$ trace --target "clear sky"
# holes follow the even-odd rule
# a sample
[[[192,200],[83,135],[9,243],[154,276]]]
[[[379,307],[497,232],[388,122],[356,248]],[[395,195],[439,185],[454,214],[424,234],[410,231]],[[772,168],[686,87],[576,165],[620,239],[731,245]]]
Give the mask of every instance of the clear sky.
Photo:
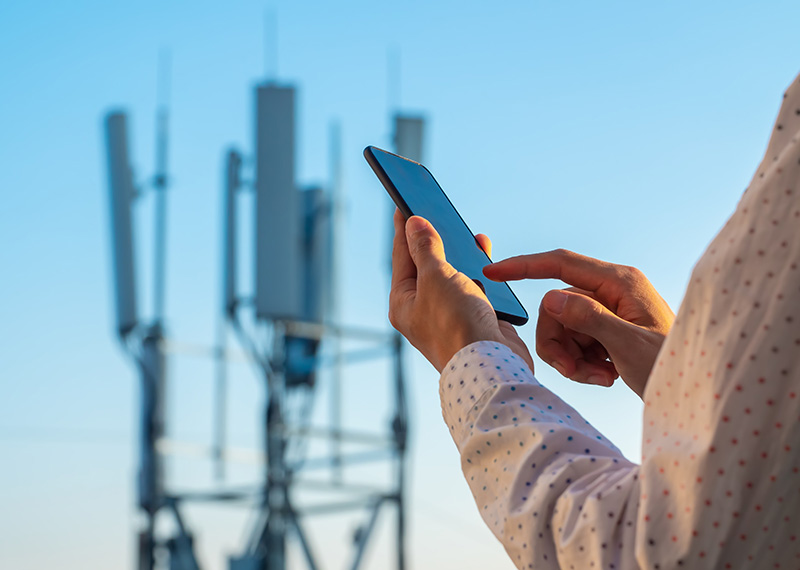
[[[342,125],[346,197],[345,322],[382,327],[386,325],[386,246],[389,200],[360,155],[365,145],[390,146],[390,114],[396,107],[428,117],[426,162],[472,228],[494,238],[495,258],[561,247],[642,269],[676,310],[694,262],[730,213],[761,157],[784,89],[797,73],[798,2],[464,2],[195,2],[9,2],[0,3],[0,449],[0,568],[131,568],[136,523],[133,488],[137,388],[135,376],[113,337],[110,256],[101,120],[108,108],[122,106],[131,113],[132,151],[139,180],[152,174],[158,50],[169,47],[172,57],[170,171],[167,319],[169,335],[179,342],[211,343],[218,297],[222,155],[230,144],[251,152],[253,86],[270,74],[299,88],[298,174],[301,184],[328,181],[328,129],[334,119]],[[420,358],[412,357],[411,558],[414,569],[512,567],[481,522],[459,470],[457,453],[440,418],[435,371]],[[539,361],[536,375],[615,441],[632,460],[639,457],[641,405],[622,385],[608,390],[572,385]],[[209,440],[212,368],[208,361],[179,355],[171,363],[171,436],[190,441]],[[205,507],[188,511],[205,568],[224,568],[224,556],[242,547],[245,512]],[[231,441],[255,447],[261,387],[242,365],[233,372]],[[186,488],[209,482],[210,464],[179,459],[169,471],[174,484]],[[351,379],[352,406],[369,406],[368,388],[384,378],[364,369]],[[518,284],[514,289],[532,314],[551,283]],[[388,52],[400,54],[399,93],[388,92]],[[331,561],[343,556],[338,539],[315,539]],[[385,539],[369,552],[369,568],[385,568]],[[264,42],[266,8],[277,14],[277,39]],[[148,264],[148,240],[140,238],[141,264]],[[242,468],[232,474],[243,479],[258,472]],[[534,323],[520,330],[532,342]],[[149,223],[143,201],[138,222]]]

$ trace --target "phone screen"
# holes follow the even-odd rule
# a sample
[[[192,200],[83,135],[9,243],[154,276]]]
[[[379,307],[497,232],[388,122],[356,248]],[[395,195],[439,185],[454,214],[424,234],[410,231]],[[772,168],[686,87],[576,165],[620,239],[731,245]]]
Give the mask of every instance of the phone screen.
[[[367,160],[399,208],[407,216],[416,215],[426,218],[439,233],[443,241],[446,259],[456,269],[482,284],[488,298],[499,318],[517,325],[524,324],[528,319],[527,313],[507,284],[492,281],[483,276],[482,269],[492,261],[477,243],[473,234],[427,168],[416,162],[374,147],[367,147],[364,152]]]

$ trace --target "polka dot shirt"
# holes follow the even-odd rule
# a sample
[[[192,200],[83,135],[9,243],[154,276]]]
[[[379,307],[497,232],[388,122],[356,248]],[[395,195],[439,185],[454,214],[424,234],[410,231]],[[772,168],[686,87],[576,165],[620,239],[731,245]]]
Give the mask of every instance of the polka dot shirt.
[[[480,342],[464,348],[449,361],[439,382],[443,415],[461,455],[463,471],[482,516],[519,569],[800,568],[800,78],[788,88],[765,157],[735,211],[696,266],[675,323],[661,349],[644,394],[642,465],[633,464],[573,409],[537,382],[524,361],[503,344]]]

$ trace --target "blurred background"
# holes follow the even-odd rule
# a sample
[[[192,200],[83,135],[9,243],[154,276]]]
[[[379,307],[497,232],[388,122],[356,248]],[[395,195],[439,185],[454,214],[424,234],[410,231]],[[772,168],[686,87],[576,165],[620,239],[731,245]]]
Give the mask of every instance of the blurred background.
[[[0,569],[136,568],[146,516],[139,507],[136,478],[140,467],[142,384],[134,345],[147,336],[141,327],[120,344],[115,309],[105,120],[110,112],[125,112],[129,154],[138,195],[132,206],[141,322],[163,324],[166,360],[163,439],[164,483],[177,496],[206,498],[178,504],[200,568],[221,570],[243,555],[259,517],[254,501],[210,500],[208,493],[257,488],[264,476],[265,376],[222,316],[226,158],[231,147],[242,153],[243,188],[254,183],[257,86],[267,83],[295,88],[295,180],[298,188],[319,187],[327,198],[339,191],[338,326],[390,339],[387,311],[390,200],[360,154],[366,145],[394,149],[397,115],[424,119],[422,156],[471,228],[493,238],[495,258],[562,247],[642,269],[676,311],[692,266],[731,212],[763,154],[784,89],[798,73],[796,25],[800,12],[797,2],[678,2],[659,5],[618,2],[283,2],[3,2],[0,6],[0,415]],[[460,473],[458,454],[441,420],[436,371],[410,348],[403,353],[409,446],[405,468],[405,566],[414,569],[513,567],[481,519]],[[336,390],[329,371],[320,373],[307,407],[310,424],[336,419],[328,400],[340,397],[340,424],[360,429],[361,422],[388,433],[396,412],[394,351],[346,368]],[[536,376],[614,441],[632,461],[639,460],[641,404],[621,383],[609,389],[574,385],[537,360]],[[372,514],[367,510],[304,518],[306,536],[321,568],[349,567]],[[396,514],[390,504],[378,514],[361,562],[363,568],[396,568]],[[242,300],[253,297],[254,192],[242,189],[237,276]],[[558,282],[516,283],[514,290],[533,317],[542,295]],[[396,473],[370,464],[348,478],[393,488]],[[152,533],[161,539],[182,535],[175,517],[163,512]],[[307,567],[295,531],[287,542],[286,567]],[[168,108],[168,153],[159,155],[157,114]],[[164,253],[163,316],[154,287],[157,251]],[[166,198],[164,247],[154,236],[158,195]],[[224,403],[219,396],[220,339],[227,339]],[[226,462],[213,459],[223,411]],[[268,354],[277,329],[250,332]],[[330,342],[324,338],[321,356],[361,345]],[[534,319],[519,332],[533,347]],[[178,564],[159,549],[156,565]],[[169,157],[162,173],[157,157]]]

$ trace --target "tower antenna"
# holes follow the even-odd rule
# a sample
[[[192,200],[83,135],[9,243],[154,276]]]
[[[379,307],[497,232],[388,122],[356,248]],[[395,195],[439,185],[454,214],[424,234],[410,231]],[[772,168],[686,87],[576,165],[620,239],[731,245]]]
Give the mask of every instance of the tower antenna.
[[[267,81],[276,81],[278,77],[278,34],[277,11],[275,7],[265,9],[264,31],[265,76]]]
[[[156,140],[156,169],[153,183],[155,191],[155,218],[154,263],[155,267],[154,276],[154,322],[158,325],[162,322],[164,315],[166,248],[166,193],[168,185],[168,139],[170,60],[170,51],[165,48],[160,51],[159,59],[157,89]]]
[[[393,46],[388,49],[387,58],[387,84],[388,89],[387,98],[390,113],[395,113],[399,112],[401,103],[401,70],[400,66],[401,60],[400,48],[397,46]]]

